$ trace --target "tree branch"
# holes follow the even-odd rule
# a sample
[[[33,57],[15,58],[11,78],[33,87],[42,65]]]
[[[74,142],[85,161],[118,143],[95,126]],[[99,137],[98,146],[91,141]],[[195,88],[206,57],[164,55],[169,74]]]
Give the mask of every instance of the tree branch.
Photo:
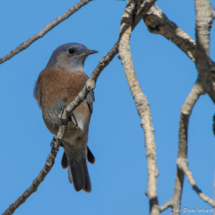
[[[80,0],[79,2],[62,15],[47,25],[45,28],[35,35],[27,40],[27,41],[21,44],[16,48],[8,54],[0,59],[0,64],[8,60],[20,52],[25,49],[38,39],[42,37],[53,28],[64,20],[66,19],[81,8],[82,7],[91,1],[92,0]]]
[[[199,83],[196,83],[188,96],[188,97],[185,102],[181,109],[180,123],[179,132],[179,143],[177,163],[178,166],[177,171],[174,190],[174,193],[172,198],[173,200],[172,215],[180,214],[181,202],[182,191],[183,187],[184,173],[182,169],[180,167],[180,163],[182,162],[187,164],[188,163],[187,156],[187,130],[189,117],[193,108],[195,103],[199,97],[204,91]]]
[[[160,212],[162,212],[167,209],[173,206],[173,202],[172,201],[174,200],[170,199],[169,201],[164,204],[164,205],[160,207]]]
[[[211,93],[213,94],[212,98],[215,98],[215,93],[213,84],[210,70],[211,66],[211,62],[209,54],[209,42],[210,28],[212,27],[212,23],[215,15],[212,7],[209,0],[195,0],[196,18],[196,38],[197,42],[196,53],[196,64],[199,74],[199,80],[202,84],[204,89],[207,93]],[[215,104],[215,100],[213,100],[214,102]]]
[[[160,209],[158,205],[157,194],[157,180],[158,172],[156,164],[156,153],[155,149],[156,147],[154,137],[154,129],[152,124],[152,120],[150,111],[149,104],[146,97],[143,93],[140,86],[135,73],[133,65],[133,61],[131,56],[129,42],[130,44],[130,37],[132,29],[133,19],[133,15],[135,7],[135,1],[128,0],[127,6],[125,11],[122,17],[122,23],[120,31],[119,52],[119,57],[123,65],[129,87],[135,102],[136,107],[141,118],[141,125],[144,131],[145,137],[145,144],[147,153],[148,171],[148,184],[147,195],[149,199],[150,203],[150,214],[155,215],[160,214]],[[152,4],[156,1],[146,1]]]
[[[199,67],[199,77],[197,82],[184,104],[182,110],[180,119],[179,140],[179,148],[177,164],[178,164],[176,179],[175,183],[174,194],[172,198],[173,202],[172,208],[173,214],[180,214],[180,206],[183,183],[184,173],[183,169],[178,167],[187,166],[187,132],[188,120],[192,109],[196,101],[201,94],[208,93],[215,104],[215,64],[209,57],[209,29],[206,35],[207,36],[200,41],[207,43],[205,47],[206,49],[200,54],[208,53],[207,55],[202,57],[195,53],[202,50],[198,50],[198,38],[197,41],[197,46],[194,41],[174,23],[169,20],[165,15],[157,6],[153,6],[144,18],[144,20],[148,28],[151,33],[160,34],[169,39],[179,47],[192,61],[196,62],[197,68]],[[214,12],[208,0],[207,6],[206,10],[211,12],[206,14],[209,16],[205,19],[208,20],[203,24],[202,20],[198,22],[200,28],[208,28],[212,22]],[[206,200],[211,201],[203,194],[200,195]],[[200,13],[202,10],[202,4],[199,8]],[[202,66],[206,63],[203,70]],[[166,203],[167,205],[169,206],[171,204]],[[200,61],[203,59],[204,63]],[[204,0],[201,2],[204,4]],[[198,65],[198,59],[200,60]],[[183,160],[183,166],[181,163]]]
[[[144,18],[144,21],[148,29],[151,33],[158,34],[162,35],[169,40],[170,40],[184,52],[191,60],[195,62],[195,47],[196,45],[194,40],[180,28],[173,22],[168,19],[158,6],[153,6],[148,12]]]
[[[196,182],[195,182],[193,177],[192,174],[191,170],[188,168],[187,161],[186,159],[180,158],[182,159],[178,159],[177,164],[181,170],[185,173],[188,179],[188,180],[195,191],[196,191],[200,198],[209,204],[213,207],[215,207],[215,201],[208,197],[197,187]]]
[[[179,145],[177,163],[177,172],[173,197],[173,208],[172,206],[173,215],[179,214],[180,212],[181,197],[183,185],[184,174],[186,174],[193,188],[203,200],[207,202],[212,205],[214,205],[214,201],[209,198],[202,193],[198,188],[195,183],[192,177],[192,174],[188,167],[187,150],[187,130],[189,118],[192,110],[194,106],[200,95],[202,95],[208,92],[213,88],[210,68],[209,47],[209,33],[211,25],[213,18],[213,14],[211,9],[210,0],[195,0],[196,10],[196,29],[197,43],[196,47],[195,60],[198,71],[198,79],[196,83],[187,98],[181,110],[180,122],[179,135]]]
[[[163,35],[165,37],[169,40],[170,40],[176,45],[194,62],[196,61],[196,44],[194,40],[180,28],[173,22],[168,19],[158,6],[153,6],[148,12],[146,16],[144,16],[144,21],[148,29],[151,33]],[[209,92],[208,92],[213,102],[215,103],[215,64],[211,59],[209,60],[210,64],[210,70],[213,82],[213,88],[211,88]]]

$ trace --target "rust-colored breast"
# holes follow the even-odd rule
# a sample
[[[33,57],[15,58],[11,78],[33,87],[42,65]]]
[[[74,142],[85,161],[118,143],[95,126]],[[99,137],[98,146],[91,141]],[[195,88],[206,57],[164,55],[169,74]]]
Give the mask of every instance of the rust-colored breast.
[[[41,99],[42,110],[44,110],[55,104],[59,101],[61,100],[66,104],[70,103],[78,94],[81,91],[85,84],[87,80],[87,76],[85,72],[83,71],[73,72],[69,72],[65,70],[61,69],[55,70],[48,69],[44,69],[40,74],[38,79],[39,89],[41,93],[42,101]],[[82,108],[83,104],[81,104],[79,109],[82,113]]]

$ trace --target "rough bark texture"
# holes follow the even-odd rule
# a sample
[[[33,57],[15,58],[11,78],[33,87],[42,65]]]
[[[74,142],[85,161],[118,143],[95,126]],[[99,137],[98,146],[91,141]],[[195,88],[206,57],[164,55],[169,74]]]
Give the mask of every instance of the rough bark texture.
[[[133,97],[139,114],[141,118],[141,125],[144,131],[145,137],[145,144],[147,156],[148,168],[148,184],[147,195],[149,199],[150,205],[150,215],[156,215],[160,214],[160,209],[158,205],[157,194],[157,180],[158,172],[156,162],[156,156],[154,134],[154,129],[152,124],[152,120],[150,111],[149,104],[146,97],[143,93],[140,86],[135,73],[133,65],[133,61],[131,56],[130,47],[129,42],[130,44],[130,37],[132,29],[133,21],[133,16],[135,8],[135,1],[128,1],[125,11],[122,17],[122,23],[120,31],[119,52],[119,58],[121,59],[124,69],[129,87]],[[151,1],[151,7],[154,2],[155,1]]]
[[[21,44],[16,48],[8,54],[0,59],[0,64],[11,58],[15,55],[19,53],[21,51],[25,49],[38,39],[42,37],[49,31],[64,20],[66,19],[81,8],[83,6],[90,2],[92,0],[80,0],[78,3],[71,8],[65,13],[59,17],[55,20],[50,23],[41,31],[32,37],[30,38],[25,42]]]
[[[188,167],[187,150],[187,130],[189,117],[193,107],[200,95],[207,93],[209,94],[213,102],[215,103],[215,63],[209,58],[209,34],[214,15],[214,11],[211,6],[209,0],[205,1],[203,0],[199,0],[195,2],[196,4],[196,31],[197,43],[177,26],[175,23],[171,22],[157,6],[152,7],[144,18],[144,20],[148,28],[151,33],[160,34],[177,45],[191,60],[195,62],[199,73],[198,79],[181,110],[179,134],[179,146],[177,164],[178,165],[177,170],[174,192],[172,199],[159,209],[162,211],[169,207],[172,207],[172,215],[180,214],[181,201],[183,185],[184,174],[186,174],[193,188],[199,195],[202,199],[213,206],[215,202],[202,193],[196,185],[191,172]]]
[[[198,71],[198,79],[196,83],[187,98],[181,110],[180,122],[179,135],[179,145],[177,163],[177,172],[173,197],[172,215],[180,214],[180,210],[181,199],[183,184],[184,175],[185,173],[190,183],[193,188],[202,199],[214,207],[215,202],[200,191],[196,184],[188,167],[187,150],[187,131],[189,118],[192,110],[194,106],[200,95],[213,91],[213,87],[211,73],[210,69],[209,46],[209,36],[211,24],[214,17],[209,0],[195,0],[196,12],[196,32],[197,42],[195,56],[195,60]]]
[[[148,29],[151,33],[163,35],[165,37],[169,40],[170,40],[182,50],[191,60],[195,62],[195,47],[196,45],[194,40],[180,28],[173,22],[168,19],[158,6],[153,6],[144,18],[144,21]]]
[[[164,204],[164,205],[160,207],[160,212],[162,212],[167,209],[171,207],[172,207],[173,203],[173,199],[170,199],[169,201]]]
[[[153,6],[144,17],[144,21],[147,26],[148,29],[151,33],[158,34],[162,35],[169,40],[170,40],[176,45],[194,62],[196,61],[196,44],[194,40],[180,28],[173,22],[168,19],[158,6]],[[215,64],[211,59],[209,60],[210,66],[210,70],[213,82],[213,89],[211,88],[210,92],[208,92],[210,96],[214,103],[215,103],[215,93],[214,95],[215,87]]]
[[[196,66],[198,70],[199,74],[199,82],[204,86],[202,86],[206,92],[204,93],[209,92],[213,89],[212,79],[210,71],[211,64],[210,66],[209,46],[209,42],[210,28],[212,27],[212,23],[215,15],[212,7],[209,0],[196,0],[195,2],[196,16],[196,38],[197,42],[196,53]],[[215,93],[213,93],[213,98],[215,97]],[[214,102],[215,104],[215,100],[213,100]]]

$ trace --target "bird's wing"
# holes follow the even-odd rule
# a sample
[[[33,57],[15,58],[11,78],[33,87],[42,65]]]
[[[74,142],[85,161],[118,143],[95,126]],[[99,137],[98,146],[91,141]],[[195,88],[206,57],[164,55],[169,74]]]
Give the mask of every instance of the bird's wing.
[[[95,100],[94,96],[94,92],[92,91],[90,91],[87,96],[86,101],[88,105],[91,115],[93,111],[93,103]]]
[[[33,95],[37,102],[37,103],[41,109],[41,93],[39,89],[39,84],[37,79],[37,82],[35,84],[34,91]]]

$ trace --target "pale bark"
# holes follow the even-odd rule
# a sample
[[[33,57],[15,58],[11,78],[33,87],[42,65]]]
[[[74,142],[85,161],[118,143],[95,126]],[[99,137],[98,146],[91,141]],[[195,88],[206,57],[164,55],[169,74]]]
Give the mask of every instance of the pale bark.
[[[173,22],[168,19],[167,17],[161,10],[158,6],[153,6],[144,17],[144,22],[145,22],[148,29],[151,33],[158,34],[162,35],[169,40],[170,40],[176,45],[194,62],[196,61],[196,44],[194,40],[180,28]],[[210,66],[210,70],[213,82],[213,86],[208,93],[213,101],[215,104],[215,64],[211,59],[209,60]]]
[[[146,97],[143,93],[140,86],[135,73],[129,45],[133,22],[133,16],[135,8],[135,1],[128,1],[125,11],[122,17],[122,23],[120,31],[119,52],[119,57],[123,65],[126,77],[130,90],[135,101],[136,107],[141,118],[141,125],[144,131],[145,139],[146,154],[148,166],[148,188],[146,193],[148,197],[150,204],[150,215],[156,215],[160,214],[160,209],[158,205],[157,194],[157,179],[158,173],[156,161],[156,150],[155,152],[156,147],[154,137],[154,129],[152,123],[151,113],[150,111],[149,104]],[[156,1],[151,1],[151,7],[154,2]]]
[[[180,210],[181,203],[181,199],[183,184],[184,174],[186,174],[193,188],[203,200],[214,206],[214,201],[201,192],[196,185],[192,177],[192,174],[188,167],[187,148],[187,131],[189,118],[192,110],[194,106],[200,95],[210,92],[213,88],[211,73],[210,69],[209,46],[209,35],[212,22],[214,17],[209,0],[195,0],[196,12],[196,32],[197,42],[195,54],[195,60],[198,71],[198,79],[196,83],[187,98],[184,104],[181,109],[180,123],[179,134],[179,145],[177,163],[177,170],[173,200],[172,214],[176,215],[180,214]]]
[[[171,207],[172,207],[173,203],[173,199],[171,199],[162,206],[160,206],[160,212],[162,212],[167,209]]]

